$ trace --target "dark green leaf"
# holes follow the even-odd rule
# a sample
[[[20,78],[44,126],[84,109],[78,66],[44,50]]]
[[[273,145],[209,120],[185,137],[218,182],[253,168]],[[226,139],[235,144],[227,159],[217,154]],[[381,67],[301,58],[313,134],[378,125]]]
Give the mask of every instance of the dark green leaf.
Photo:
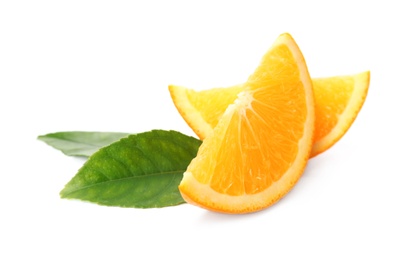
[[[60,132],[43,135],[38,137],[39,140],[43,141],[49,145],[61,151],[65,154],[71,156],[80,156],[89,157],[94,153],[101,148],[121,139],[122,138],[130,135],[126,133],[106,132],[87,132],[73,131],[71,132]]]
[[[148,132],[132,135],[101,149],[92,155],[75,176],[65,187],[60,194],[62,198],[71,198],[89,201],[103,205],[114,206],[143,208],[162,207],[180,204],[184,202],[178,190],[178,186],[189,163],[196,155],[201,142],[195,138],[187,136],[175,131],[156,130]]]

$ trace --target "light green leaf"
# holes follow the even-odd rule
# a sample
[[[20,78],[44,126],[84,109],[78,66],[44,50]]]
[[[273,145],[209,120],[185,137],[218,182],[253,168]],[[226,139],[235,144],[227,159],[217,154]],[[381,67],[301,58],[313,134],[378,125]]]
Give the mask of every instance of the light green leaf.
[[[101,149],[92,155],[75,176],[65,187],[60,194],[62,198],[70,198],[84,200],[107,206],[114,206],[144,208],[162,207],[180,204],[184,202],[178,190],[178,186],[189,163],[196,155],[201,141],[174,131],[153,130],[149,132],[131,135]]]
[[[104,132],[90,132],[73,131],[69,132],[62,132],[52,133],[44,135],[38,136],[38,139],[70,156],[78,156],[89,157],[94,153],[101,148],[121,139],[129,135],[128,133]]]

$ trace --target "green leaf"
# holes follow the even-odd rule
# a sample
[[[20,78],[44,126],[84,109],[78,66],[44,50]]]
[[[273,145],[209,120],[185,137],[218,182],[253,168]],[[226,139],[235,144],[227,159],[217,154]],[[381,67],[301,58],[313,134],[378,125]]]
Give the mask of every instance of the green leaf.
[[[80,156],[89,157],[94,153],[101,148],[121,139],[129,135],[128,133],[104,132],[87,132],[74,131],[70,132],[62,132],[52,133],[44,135],[38,136],[38,139],[70,156]]]
[[[196,155],[201,141],[174,131],[153,130],[153,131],[132,135],[101,149],[92,155],[75,176],[65,187],[60,194],[62,198],[70,198],[84,200],[103,205],[112,206],[144,208],[162,207],[180,204],[184,202],[178,190],[178,186],[189,163]]]

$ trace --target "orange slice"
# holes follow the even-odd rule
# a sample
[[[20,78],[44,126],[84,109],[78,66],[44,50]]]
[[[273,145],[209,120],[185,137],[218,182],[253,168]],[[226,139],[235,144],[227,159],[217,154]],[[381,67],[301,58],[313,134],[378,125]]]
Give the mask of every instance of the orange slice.
[[[348,130],[356,118],[365,100],[368,91],[370,74],[368,71],[356,74],[312,79],[314,91],[315,103],[315,112],[316,118],[314,143],[310,157],[313,157],[325,151],[335,144]],[[232,87],[220,88],[215,88],[201,91],[197,91],[179,86],[170,85],[169,90],[173,101],[180,114],[201,140],[210,134],[228,106],[234,102],[238,95],[243,90],[243,85],[241,84]]]
[[[370,72],[366,71],[358,74],[343,76],[338,76],[326,78],[318,78],[313,80],[313,84],[315,101],[315,113],[316,117],[315,124],[315,128],[314,143],[312,149],[311,158],[325,151],[334,145],[349,129],[353,123],[362,107],[366,98],[368,92],[370,77]]]
[[[282,34],[277,39],[274,44],[265,55],[255,72],[249,77],[234,103],[227,108],[210,134],[204,140],[197,154],[188,167],[179,186],[180,191],[184,199],[189,203],[214,211],[228,213],[246,213],[261,210],[275,203],[287,193],[297,182],[304,170],[311,150],[315,122],[314,101],[312,83],[303,57],[293,38],[288,34]]]

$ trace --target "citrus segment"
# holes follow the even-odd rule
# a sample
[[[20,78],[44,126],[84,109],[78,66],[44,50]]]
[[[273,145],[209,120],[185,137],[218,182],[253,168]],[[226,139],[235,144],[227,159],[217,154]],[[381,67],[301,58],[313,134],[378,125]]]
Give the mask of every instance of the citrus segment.
[[[338,76],[326,78],[319,78],[313,81],[313,85],[315,96],[315,109],[316,113],[315,128],[314,144],[312,148],[311,157],[315,156],[325,151],[337,142],[348,130],[353,123],[363,105],[367,95],[370,77],[370,71],[360,73],[346,76]]]
[[[229,104],[233,103],[244,86],[239,85],[228,88],[217,88],[201,91],[197,91],[183,87],[173,85],[169,85],[169,91],[173,101],[179,112],[185,121],[198,136],[202,140],[211,133],[213,129],[217,124]]]
[[[260,210],[273,204],[286,194],[295,184],[303,172],[312,146],[315,119],[312,83],[303,57],[293,38],[288,34],[282,34],[263,58],[260,64],[244,85],[233,104],[229,105],[212,131],[204,140],[196,156],[189,165],[179,186],[180,191],[184,199],[188,202],[210,210],[228,213],[246,213]]]
[[[312,79],[315,99],[315,116],[316,114],[314,143],[310,157],[313,157],[325,151],[336,143],[348,130],[357,116],[365,100],[369,85],[370,72],[366,71],[358,74]],[[236,98],[238,94],[242,91],[243,86],[240,84],[235,86],[223,88],[213,88],[208,90],[198,91],[178,86],[170,85],[169,90],[173,101],[177,109],[184,119],[201,140],[210,134],[225,110]]]

